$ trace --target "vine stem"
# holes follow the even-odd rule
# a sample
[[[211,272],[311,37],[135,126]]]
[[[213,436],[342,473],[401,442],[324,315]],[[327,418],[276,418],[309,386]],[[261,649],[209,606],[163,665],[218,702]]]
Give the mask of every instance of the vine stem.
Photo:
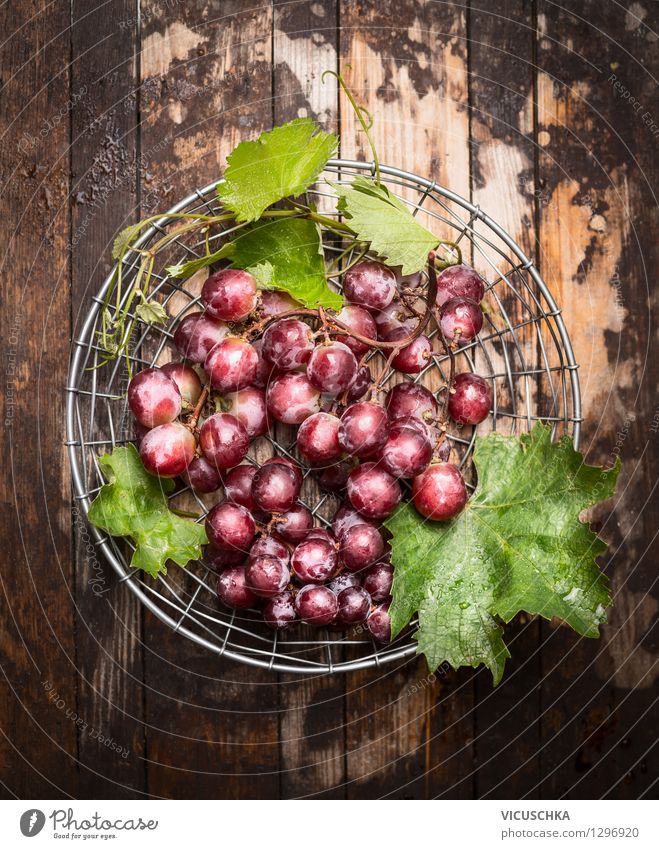
[[[202,410],[210,392],[210,381],[208,381],[203,388],[201,393],[187,426],[191,431],[195,430]]]

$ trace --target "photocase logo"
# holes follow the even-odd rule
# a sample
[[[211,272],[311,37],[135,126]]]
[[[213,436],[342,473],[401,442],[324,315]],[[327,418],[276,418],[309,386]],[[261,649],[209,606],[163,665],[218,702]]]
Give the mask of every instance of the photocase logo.
[[[23,835],[27,837],[31,837],[35,836],[41,831],[45,824],[46,819],[45,815],[41,810],[35,809],[30,809],[23,813],[20,820],[20,828]]]

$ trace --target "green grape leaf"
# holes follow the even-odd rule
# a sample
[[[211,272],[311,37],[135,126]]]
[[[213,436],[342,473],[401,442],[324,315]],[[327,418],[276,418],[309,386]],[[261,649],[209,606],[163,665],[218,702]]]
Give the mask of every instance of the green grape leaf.
[[[201,546],[208,542],[203,526],[177,516],[169,509],[166,495],[173,491],[175,485],[172,479],[161,479],[148,473],[143,466],[136,448],[132,445],[115,448],[112,453],[101,456],[99,462],[108,481],[102,488],[90,506],[88,517],[91,523],[113,536],[132,538],[136,546],[131,562],[132,567],[142,569],[152,576],[167,572],[166,561],[171,560],[181,566],[201,557]]]
[[[427,262],[429,252],[438,246],[440,239],[418,223],[406,205],[383,185],[378,186],[373,180],[365,177],[357,177],[348,185],[331,184],[339,196],[338,209],[346,218],[346,222],[360,241],[370,243],[371,248],[390,266],[401,267],[404,275],[415,273],[423,269]]]
[[[322,245],[318,226],[313,221],[297,217],[262,221],[252,225],[244,231],[227,247],[227,254],[235,267],[247,270],[256,277],[258,285],[262,288],[286,291],[296,300],[310,308],[321,306],[340,311],[343,301],[341,295],[331,290],[327,284]]]
[[[227,257],[231,250],[232,242],[227,242],[221,248],[216,251],[194,259],[171,266],[166,266],[166,273],[175,278],[180,279],[187,279],[193,275],[198,271],[211,265],[218,261]]]
[[[500,682],[508,653],[500,620],[510,622],[520,611],[563,620],[583,636],[597,637],[611,601],[606,580],[595,560],[607,547],[578,517],[581,511],[614,494],[620,463],[608,470],[586,465],[568,436],[552,445],[550,427],[538,422],[530,433],[515,437],[493,433],[475,440],[474,463],[478,473],[478,486],[463,512],[451,521],[441,523],[425,520],[410,503],[403,506],[384,523],[392,534],[394,578],[390,611],[393,635],[399,633],[418,612],[418,652],[425,654],[432,671],[445,661],[454,666],[487,664],[496,683]]]
[[[234,213],[238,222],[256,221],[267,207],[286,197],[299,195],[305,191],[316,179],[338,147],[338,139],[335,134],[323,132],[311,118],[300,118],[261,134],[257,140],[240,143],[227,158],[228,166],[224,175],[224,182],[218,184],[217,191],[222,203]]]
[[[165,324],[169,318],[167,313],[163,306],[159,302],[145,300],[136,306],[135,311],[136,315],[140,320],[149,325],[160,324]]]
[[[116,261],[120,260],[126,251],[137,238],[141,230],[144,226],[145,222],[141,221],[130,225],[123,229],[114,239],[112,251],[112,258]]]

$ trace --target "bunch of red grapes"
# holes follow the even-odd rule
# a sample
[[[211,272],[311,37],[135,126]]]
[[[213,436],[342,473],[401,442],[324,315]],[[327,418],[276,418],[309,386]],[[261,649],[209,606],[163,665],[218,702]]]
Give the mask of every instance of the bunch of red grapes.
[[[383,343],[389,366],[410,376],[422,372],[435,354],[429,335],[418,332],[419,313],[409,302],[421,292],[422,274],[403,277],[374,260],[361,261],[343,274],[345,305],[339,314],[313,313],[313,325],[303,320],[311,314],[282,292],[257,292],[256,280],[247,272],[228,268],[211,275],[202,288],[204,311],[186,315],[175,329],[174,344],[184,361],[142,371],[129,384],[128,401],[137,423],[140,455],[146,470],[163,478],[181,477],[192,490],[206,494],[223,488],[224,496],[206,516],[206,563],[218,572],[217,591],[221,603],[238,610],[259,607],[268,626],[283,630],[299,620],[317,626],[353,626],[362,623],[381,643],[390,640],[389,606],[393,575],[387,532],[380,524],[399,505],[407,481],[415,508],[427,519],[444,522],[461,512],[468,498],[460,468],[450,462],[445,430],[447,416],[462,425],[481,423],[490,411],[493,396],[488,382],[473,373],[454,374],[442,408],[430,390],[409,380],[390,388],[383,403],[378,402],[379,378],[373,379],[366,356]],[[444,343],[451,352],[474,339],[482,327],[483,280],[473,268],[457,264],[437,276],[435,304],[431,304]],[[345,498],[328,529],[315,527],[312,512],[299,500],[305,469],[290,457],[276,456],[259,466],[244,463],[251,441],[267,433],[274,422],[297,426],[297,451],[321,488]],[[209,409],[210,391],[215,399],[215,413]]]

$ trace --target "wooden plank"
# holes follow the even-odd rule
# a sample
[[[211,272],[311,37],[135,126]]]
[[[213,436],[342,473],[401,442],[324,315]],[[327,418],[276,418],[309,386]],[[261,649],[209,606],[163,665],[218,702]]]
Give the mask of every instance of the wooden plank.
[[[373,135],[381,161],[436,180],[467,197],[469,193],[469,140],[465,11],[459,4],[346,2],[340,5],[341,44],[340,55],[342,73],[358,99],[374,116]],[[469,795],[470,783],[461,784],[462,775],[471,771],[470,730],[460,718],[445,725],[443,710],[433,705],[434,686],[422,685],[428,674],[423,661],[413,661],[400,668],[354,673],[348,677],[346,711],[348,797],[370,798],[387,795],[416,798],[443,792]],[[371,160],[371,154],[345,96],[341,98],[342,157]],[[471,686],[460,687],[451,706],[453,718],[469,717],[473,703]],[[450,771],[450,785],[446,783],[447,772],[433,768],[466,742],[468,748]],[[423,211],[419,215],[424,224],[431,223]]]
[[[344,793],[345,768],[343,727],[345,682],[342,674],[331,676],[280,676],[280,697],[281,795],[285,798],[311,797],[316,798],[341,798]],[[337,86],[334,79],[328,77],[324,85],[321,79],[323,70],[337,68],[336,3],[332,0],[323,3],[309,2],[292,3],[276,0],[274,7],[273,67],[274,71],[274,123],[279,124],[297,117],[311,116],[327,130],[338,130]],[[312,493],[310,480],[305,486],[311,498],[318,499],[317,486]],[[313,629],[308,629],[310,638],[314,638]]]
[[[141,55],[142,100],[141,151],[152,151],[142,186],[144,207],[162,209],[221,175],[226,156],[238,142],[271,127],[271,68],[272,12],[268,1],[249,5],[227,1],[210,13],[203,4],[161,4],[155,1],[144,4]],[[278,700],[275,676],[219,658],[156,622],[149,614],[145,619],[145,660],[148,788],[152,796],[195,798],[273,798],[279,793]]]
[[[79,327],[90,303],[89,297],[98,290],[110,268],[110,246],[117,232],[140,214],[137,209],[137,113],[135,97],[135,65],[136,27],[134,3],[129,0],[112,0],[99,15],[96,3],[89,0],[73,6],[72,51],[72,92],[86,89],[90,93],[83,108],[72,109],[73,212],[72,223],[74,233],[80,234],[72,259],[72,302],[81,310],[74,314],[74,324]],[[85,769],[85,793],[91,798],[130,798],[145,792],[144,739],[141,680],[142,664],[141,604],[125,585],[117,584],[116,575],[91,546],[85,519],[74,510],[74,528],[76,543],[77,662],[80,713],[88,725],[80,733],[80,763]],[[107,739],[116,745],[102,745]]]
[[[3,341],[3,415],[2,466],[5,471],[0,512],[3,531],[2,608],[0,632],[4,658],[0,698],[0,756],[6,793],[22,798],[74,797],[77,792],[76,746],[77,716],[73,622],[69,467],[64,444],[65,388],[68,368],[70,312],[69,269],[70,230],[68,213],[69,7],[21,1],[2,6],[0,26],[6,37],[2,47],[3,84],[0,99],[3,140],[0,150],[1,195],[0,214],[7,226],[2,261],[0,336]]]
[[[469,14],[470,109],[472,146],[472,199],[513,237],[528,256],[535,254],[535,218],[533,116],[534,75],[533,70],[534,26],[530,3],[523,0],[499,0],[494,4],[471,4]],[[512,653],[502,683],[493,690],[490,673],[482,669],[475,677],[477,705],[474,744],[477,761],[474,792],[477,797],[518,798],[539,781],[538,737],[539,621],[529,618],[507,627],[505,639]],[[536,379],[506,378],[507,367],[516,372],[535,369],[539,365],[535,327],[529,324],[515,332],[515,342],[508,328],[524,324],[538,311],[517,277],[511,275],[509,288],[502,280],[486,298],[493,323],[503,332],[502,343],[488,345],[487,357],[477,354],[476,368],[483,374],[494,373],[504,376],[495,380],[498,410],[522,413],[536,407]],[[481,242],[471,257],[474,263],[488,281],[495,281],[520,261],[499,242],[503,256]],[[497,430],[507,433],[527,428],[527,422],[502,416],[497,421]],[[475,225],[476,233],[492,240],[492,233],[481,223]],[[485,335],[492,332],[487,318]],[[485,432],[488,422],[478,428],[479,433]],[[518,289],[524,302],[511,287]]]
[[[543,272],[562,309],[580,367],[585,422],[582,446],[589,460],[610,466],[618,453],[625,464],[616,499],[591,515],[613,546],[607,567],[616,601],[600,642],[580,639],[566,628],[546,626],[543,653],[542,722],[543,796],[551,798],[593,796],[636,797],[648,789],[656,774],[656,761],[647,752],[649,744],[643,720],[652,704],[657,665],[646,635],[659,605],[651,590],[654,579],[652,549],[646,549],[657,528],[657,501],[647,502],[657,479],[655,399],[657,356],[648,349],[648,273],[656,229],[656,207],[651,187],[656,181],[656,130],[651,127],[656,71],[656,52],[643,4],[628,9],[610,4],[567,2],[563,9],[540,0],[538,7],[538,140],[541,147],[540,174],[546,198],[540,214]]]

